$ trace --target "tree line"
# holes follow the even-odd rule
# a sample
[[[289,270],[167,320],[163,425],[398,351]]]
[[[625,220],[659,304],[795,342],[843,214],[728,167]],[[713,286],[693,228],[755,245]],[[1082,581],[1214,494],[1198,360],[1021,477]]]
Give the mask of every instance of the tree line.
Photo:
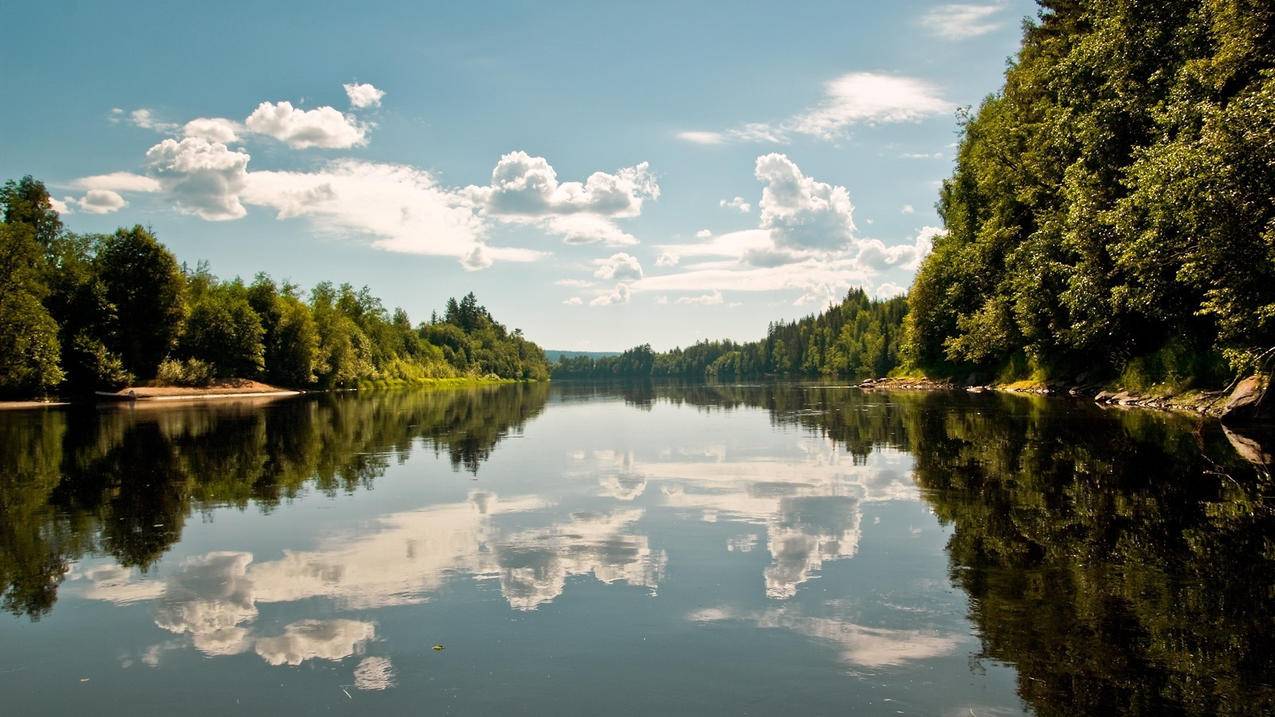
[[[205,385],[220,379],[255,379],[294,388],[333,388],[478,376],[533,380],[548,379],[549,369],[542,350],[518,330],[508,331],[470,294],[460,300],[449,299],[443,315],[414,326],[403,309],[388,310],[368,289],[322,282],[306,293],[290,282],[279,283],[261,272],[250,282],[215,278],[204,264],[187,268],[144,227],[122,228],[112,234],[78,234],[65,230],[43,184],[28,176],[0,187],[0,396],[17,397],[86,393],[148,381],[171,385]]]
[[[770,324],[765,339],[741,343],[728,340],[705,341],[666,352],[654,352],[648,344],[632,348],[617,356],[597,357],[563,355],[553,367],[552,376],[564,378],[653,377],[696,379],[732,379],[769,376],[790,377],[836,377],[859,378],[885,375],[900,365],[903,320],[907,312],[907,300],[903,297],[881,300],[870,298],[862,289],[854,289],[839,303],[819,313],[796,321]]]
[[[1021,50],[1008,66],[1003,88],[963,115],[955,172],[943,185],[937,206],[946,228],[922,264],[910,292],[904,358],[931,373],[999,372],[1006,377],[1118,377],[1125,383],[1219,381],[1228,373],[1253,370],[1256,356],[1275,343],[1275,6],[1262,0],[1166,0],[1148,3],[1041,0],[1039,18],[1025,26]]]

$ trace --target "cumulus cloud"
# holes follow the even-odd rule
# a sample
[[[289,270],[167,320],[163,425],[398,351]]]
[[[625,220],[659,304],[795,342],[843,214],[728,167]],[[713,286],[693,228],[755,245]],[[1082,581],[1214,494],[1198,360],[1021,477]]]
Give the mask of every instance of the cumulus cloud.
[[[891,267],[899,267],[909,270],[915,270],[921,261],[930,251],[934,237],[942,232],[939,228],[926,226],[919,230],[910,244],[894,245],[888,246],[878,239],[864,239],[859,241],[858,261],[871,269],[881,270]]]
[[[639,216],[645,201],[657,199],[660,192],[657,180],[645,162],[610,173],[594,172],[584,182],[572,181],[560,182],[554,169],[545,158],[515,151],[503,155],[494,168],[489,185],[468,187],[463,191],[483,213],[501,222],[533,224],[562,237],[566,244],[601,244],[616,246],[636,244],[638,240],[618,227],[613,220]]]
[[[784,155],[773,153],[758,157],[755,167],[755,175],[764,185],[761,202],[761,228],[770,230],[777,245],[799,249],[835,249],[844,247],[852,238],[855,228],[853,220],[853,206],[846,188],[817,181],[804,175],[794,162]]]
[[[568,305],[573,305],[577,306],[583,304],[583,301],[581,297],[570,297],[561,303]]]
[[[878,291],[891,291],[896,285],[877,277],[887,271],[894,280],[905,281],[901,272],[914,270],[929,250],[938,228],[924,227],[905,243],[890,246],[878,239],[858,237],[854,219],[854,208],[846,188],[807,177],[791,159],[780,153],[759,156],[754,170],[763,185],[758,228],[717,235],[697,233],[698,241],[658,246],[657,268],[679,267],[671,273],[644,276],[630,282],[632,292],[685,292],[676,304],[722,304],[721,291],[771,292],[796,291],[796,305],[826,306],[838,300],[849,288],[879,286]]]
[[[618,304],[627,304],[631,297],[631,290],[629,285],[624,283],[618,283],[610,293],[599,295],[590,301],[590,306],[604,306]]]
[[[739,195],[730,200],[719,200],[719,206],[723,208],[729,208],[745,214],[749,213],[752,207],[750,203],[746,201]]]
[[[601,279],[623,281],[641,279],[643,275],[643,270],[637,258],[622,251],[604,259],[597,259],[594,263],[598,266],[593,275]]]
[[[249,130],[275,138],[296,149],[315,148],[339,149],[365,145],[368,126],[328,105],[311,110],[296,109],[289,101],[275,102],[262,102],[244,122]]]
[[[487,246],[484,242],[485,226],[465,195],[440,185],[432,174],[409,166],[348,160],[336,160],[313,172],[251,172],[244,196],[245,202],[274,209],[279,219],[305,217],[322,233],[343,236],[353,234],[371,237],[374,247],[396,252],[457,257],[466,269],[481,269],[497,261],[530,261],[543,257],[543,253],[525,249]]]
[[[644,199],[658,199],[659,187],[646,162],[622,169],[615,173],[595,172],[584,182],[559,182],[555,171],[545,158],[532,156],[522,151],[514,151],[502,156],[493,170],[490,186],[470,189],[492,214],[531,215],[587,213],[613,217],[630,217],[639,215]]]
[[[873,293],[878,298],[885,299],[903,295],[907,292],[907,288],[891,282],[883,282],[877,286]]]
[[[368,83],[348,83],[343,85],[352,107],[358,109],[373,107],[379,107],[385,92]]]
[[[215,117],[213,118],[198,118],[188,121],[182,128],[183,136],[199,138],[212,142],[227,144],[239,141],[239,135],[244,129],[238,122],[225,118]]]
[[[920,23],[930,34],[947,40],[961,40],[987,34],[1003,27],[1004,22],[996,17],[1006,8],[1004,1],[990,4],[946,4],[928,11],[921,16]]]
[[[247,166],[250,156],[245,152],[227,149],[226,145],[195,137],[188,137],[181,140],[168,139],[148,149],[145,162],[164,190],[172,196],[179,210],[213,221],[236,219],[244,216],[246,212],[238,197],[247,184]]]
[[[914,214],[915,210],[913,206],[909,204],[904,204],[900,210],[902,214],[907,215]]]
[[[93,214],[106,214],[115,212],[127,206],[127,202],[119,193],[106,189],[94,189],[88,191],[85,196],[76,201],[76,206],[82,211]]]

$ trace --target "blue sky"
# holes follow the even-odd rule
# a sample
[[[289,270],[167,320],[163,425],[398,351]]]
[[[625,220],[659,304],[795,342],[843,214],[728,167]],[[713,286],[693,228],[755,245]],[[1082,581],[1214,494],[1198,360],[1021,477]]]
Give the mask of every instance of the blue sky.
[[[757,339],[770,321],[808,315],[855,285],[883,297],[904,290],[940,221],[933,208],[939,181],[951,171],[957,106],[975,103],[997,88],[1033,3],[995,0],[957,5],[919,2],[697,3],[221,3],[179,7],[156,3],[28,3],[6,6],[0,29],[1,86],[10,110],[0,114],[0,178],[34,174],[65,207],[71,229],[93,233],[136,223],[147,225],[184,261],[208,260],[217,275],[249,277],[260,270],[307,287],[326,279],[363,285],[420,321],[450,296],[473,290],[499,319],[549,348],[618,349],[649,341],[659,350],[705,338]]]

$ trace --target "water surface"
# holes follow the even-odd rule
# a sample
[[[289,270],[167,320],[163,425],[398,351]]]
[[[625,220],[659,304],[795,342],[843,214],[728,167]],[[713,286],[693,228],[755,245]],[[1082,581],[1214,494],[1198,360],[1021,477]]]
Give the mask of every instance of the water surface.
[[[0,701],[6,714],[428,713],[443,714],[1262,714],[1274,710],[1275,524],[1269,468],[1241,457],[1262,452],[1212,423],[1141,411],[1111,411],[1072,401],[931,393],[864,393],[848,387],[790,384],[733,386],[563,385],[313,396],[267,401],[0,413],[0,591]]]

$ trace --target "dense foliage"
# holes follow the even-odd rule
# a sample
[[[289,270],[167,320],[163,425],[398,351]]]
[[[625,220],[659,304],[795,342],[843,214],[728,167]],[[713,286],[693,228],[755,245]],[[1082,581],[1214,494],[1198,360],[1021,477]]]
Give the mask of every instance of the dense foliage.
[[[20,397],[114,389],[140,379],[175,385],[205,385],[217,379],[259,379],[282,386],[330,388],[475,376],[539,380],[548,378],[549,367],[540,348],[495,320],[473,295],[449,300],[444,316],[414,327],[404,310],[388,311],[369,290],[323,282],[305,295],[293,284],[279,285],[263,273],[251,283],[218,280],[204,265],[188,270],[146,229],[138,225],[107,235],[78,235],[64,229],[43,184],[27,176],[0,188],[4,222],[0,226],[0,395]]]
[[[1247,370],[1260,350],[1275,343],[1275,6],[1267,0],[1166,0],[1159,2],[1043,0],[1039,20],[1026,26],[1021,50],[1008,68],[1003,89],[965,117],[955,172],[943,185],[939,208],[947,233],[937,238],[912,287],[905,353],[915,366],[937,370],[987,369],[1065,377],[1096,369],[1108,375],[1145,367],[1162,378],[1206,378],[1226,369]]]
[[[818,314],[787,323],[771,323],[765,339],[739,344],[729,340],[700,342],[686,348],[656,354],[649,345],[635,347],[617,356],[592,357],[563,355],[553,369],[553,376],[569,378],[643,377],[713,378],[728,379],[765,376],[811,377],[826,376],[858,378],[884,375],[899,365],[903,320],[907,310],[906,298],[901,297],[885,300],[870,299],[863,290],[852,290],[842,302]]]

